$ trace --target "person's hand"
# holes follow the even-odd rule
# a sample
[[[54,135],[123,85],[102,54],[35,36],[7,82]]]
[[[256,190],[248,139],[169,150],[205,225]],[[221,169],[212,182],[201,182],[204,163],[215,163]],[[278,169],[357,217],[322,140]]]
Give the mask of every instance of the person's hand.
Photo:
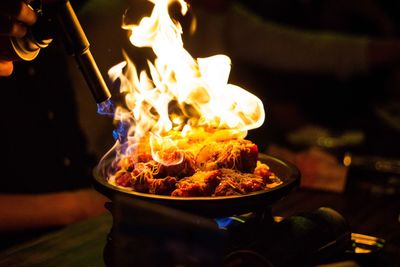
[[[37,17],[35,12],[29,5],[29,0],[24,1],[18,0],[0,0],[0,37],[0,48],[4,46],[1,42],[9,42],[8,38],[3,37],[8,36],[22,37],[26,34],[28,26],[33,25],[36,21]],[[0,59],[0,71],[0,76],[10,76],[13,70],[13,65],[12,61]],[[2,53],[5,52],[0,49],[0,58]]]

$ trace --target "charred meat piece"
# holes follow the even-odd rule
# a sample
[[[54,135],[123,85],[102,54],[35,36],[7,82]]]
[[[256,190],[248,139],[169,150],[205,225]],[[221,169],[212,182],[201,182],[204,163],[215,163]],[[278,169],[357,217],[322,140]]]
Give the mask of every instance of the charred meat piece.
[[[215,191],[215,195],[217,196],[230,195],[245,194],[265,189],[265,184],[264,179],[260,176],[255,174],[247,173],[241,173],[235,170],[227,169],[222,169],[221,171],[222,181]]]
[[[201,196],[211,196],[214,192],[221,180],[220,176],[222,171],[218,170],[213,171],[209,171],[205,172],[201,171],[197,172],[192,176],[181,179],[176,185],[176,189],[172,192],[172,196],[188,197]]]
[[[245,193],[240,189],[240,188],[239,184],[232,179],[226,179],[222,181],[221,182],[216,188],[214,194],[214,196],[224,196],[237,195],[241,195]]]
[[[146,163],[141,162],[135,164],[135,167],[132,172],[132,186],[133,190],[140,192],[146,192],[146,194],[149,190],[148,184],[148,180],[150,180],[154,179],[154,173],[158,171],[158,166],[160,165],[156,162],[154,161],[150,161]]]
[[[115,183],[120,186],[127,187],[131,187],[132,185],[132,177],[130,172],[124,171],[119,171],[121,172],[117,172],[115,176]]]
[[[257,164],[258,156],[258,146],[247,140],[228,140],[230,141],[218,142],[212,142],[205,145],[201,148],[196,157],[196,166],[201,170],[206,171],[224,168],[231,169],[235,169],[242,172],[252,173]]]
[[[168,176],[164,178],[154,178],[154,173],[157,173],[159,168],[159,164],[154,161],[152,161],[145,163],[137,163],[134,170],[132,172],[132,176],[131,185],[134,190],[139,192],[156,194],[165,195],[170,195],[173,190],[175,189],[175,185],[177,181],[177,178]]]
[[[179,178],[181,178],[191,176],[196,172],[195,167],[196,169],[194,157],[191,153],[186,152],[185,154],[182,162],[176,165],[164,166],[166,165],[160,165],[159,171],[156,177],[160,177],[173,176]]]
[[[254,171],[254,174],[261,176],[264,180],[265,183],[269,183],[272,182],[271,179],[270,179],[273,174],[273,173],[267,165],[263,163],[259,162],[257,162],[257,166]]]
[[[267,165],[258,161],[258,146],[248,140],[232,139],[221,141],[206,141],[194,143],[188,147],[174,154],[174,150],[168,155],[173,159],[183,151],[184,155],[183,160],[179,164],[166,166],[152,159],[149,146],[141,145],[130,155],[118,160],[118,169],[115,173],[114,180],[118,186],[129,187],[138,192],[185,197],[219,196],[242,195],[262,190],[267,190],[283,183],[270,169]]]
[[[139,163],[140,162],[148,162],[152,160],[152,158],[151,154],[147,153],[139,154],[136,153],[131,155],[122,157],[115,165],[116,166],[112,166],[115,170],[116,171],[124,170],[125,171],[131,172],[135,168],[135,164]]]
[[[167,176],[169,177],[158,179],[149,179],[146,181],[148,188],[149,193],[153,194],[164,195],[171,195],[172,191],[174,191],[177,180],[175,177],[173,177]]]

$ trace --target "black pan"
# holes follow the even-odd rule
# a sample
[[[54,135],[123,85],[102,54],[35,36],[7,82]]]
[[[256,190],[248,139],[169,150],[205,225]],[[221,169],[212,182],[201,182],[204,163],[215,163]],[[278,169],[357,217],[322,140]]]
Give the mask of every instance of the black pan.
[[[98,167],[94,171],[94,185],[95,189],[112,200],[119,194],[131,197],[133,201],[139,199],[159,204],[165,205],[169,207],[204,216],[216,218],[242,214],[253,211],[264,210],[272,204],[287,195],[293,189],[299,185],[300,179],[300,174],[298,170],[294,165],[279,159],[261,154],[259,156],[260,161],[269,165],[271,169],[284,183],[272,189],[265,191],[259,191],[245,195],[233,196],[211,197],[175,197],[142,193],[137,192],[122,188],[109,184],[106,177]]]

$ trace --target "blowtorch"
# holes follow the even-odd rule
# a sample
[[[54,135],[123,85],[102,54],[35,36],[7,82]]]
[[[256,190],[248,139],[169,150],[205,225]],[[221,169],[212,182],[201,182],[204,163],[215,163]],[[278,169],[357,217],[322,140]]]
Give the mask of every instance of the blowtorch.
[[[47,47],[52,41],[54,36],[60,38],[65,47],[68,54],[74,56],[93,96],[95,101],[99,104],[108,100],[112,96],[105,82],[90,50],[90,44],[72,7],[71,3],[67,0],[33,0],[30,4],[33,9],[37,12],[38,16],[37,22],[28,31],[25,37],[21,38],[11,37],[7,49],[8,53],[2,58],[10,60],[24,60],[29,61],[35,59],[41,49]]]

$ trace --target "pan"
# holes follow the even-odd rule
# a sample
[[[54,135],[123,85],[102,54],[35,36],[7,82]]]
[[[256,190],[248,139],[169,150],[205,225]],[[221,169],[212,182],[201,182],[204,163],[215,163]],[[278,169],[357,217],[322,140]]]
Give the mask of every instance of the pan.
[[[259,191],[244,195],[209,197],[176,197],[136,192],[131,190],[118,187],[108,183],[107,178],[101,168],[95,168],[93,172],[94,179],[93,184],[96,190],[108,197],[112,201],[119,195],[123,195],[132,198],[132,201],[141,200],[163,205],[183,211],[207,217],[216,218],[238,215],[250,212],[258,211],[262,211],[266,209],[271,205],[282,198],[299,185],[300,181],[300,173],[296,166],[283,160],[263,154],[259,154],[259,160],[268,165],[275,174],[281,179],[283,183],[272,189]],[[111,159],[108,161],[111,163]]]

